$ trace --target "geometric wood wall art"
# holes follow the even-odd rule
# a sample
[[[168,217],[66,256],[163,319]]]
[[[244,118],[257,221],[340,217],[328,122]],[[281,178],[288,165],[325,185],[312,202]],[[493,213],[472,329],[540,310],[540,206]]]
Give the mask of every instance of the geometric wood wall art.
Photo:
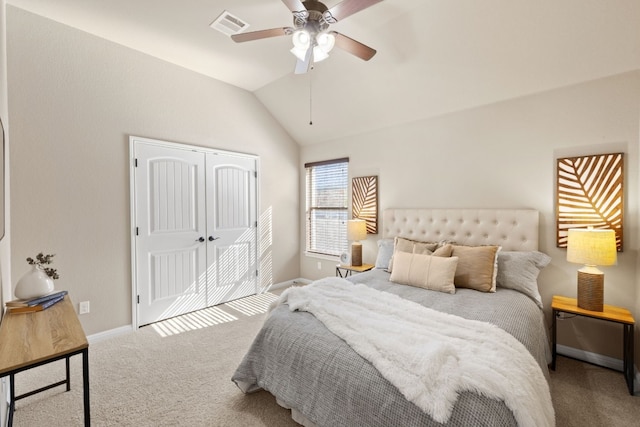
[[[377,176],[368,176],[366,177],[357,177],[352,179],[352,217],[365,220],[368,234],[377,234],[377,230],[378,226],[377,221],[378,202],[377,185]]]
[[[623,175],[624,153],[614,153],[610,154],[563,158],[557,160],[557,201],[556,205],[557,247],[567,248],[568,228],[579,228],[610,229],[615,231],[617,248],[620,253],[623,249]]]

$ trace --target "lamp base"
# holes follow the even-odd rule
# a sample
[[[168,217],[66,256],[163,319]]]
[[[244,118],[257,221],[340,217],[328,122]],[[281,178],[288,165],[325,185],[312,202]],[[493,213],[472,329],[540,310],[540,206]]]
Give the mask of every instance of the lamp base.
[[[352,245],[351,265],[354,266],[362,266],[362,244],[357,242],[353,242]]]
[[[578,271],[577,290],[577,303],[578,307],[586,310],[602,312],[603,310],[604,275],[605,274],[595,274]]]

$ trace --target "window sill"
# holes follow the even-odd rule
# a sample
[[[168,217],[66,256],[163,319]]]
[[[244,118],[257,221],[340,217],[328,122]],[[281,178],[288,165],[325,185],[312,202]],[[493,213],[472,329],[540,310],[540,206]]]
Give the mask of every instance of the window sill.
[[[338,262],[341,258],[338,256],[326,255],[310,252],[304,252],[304,255],[311,258],[321,259],[334,261]]]

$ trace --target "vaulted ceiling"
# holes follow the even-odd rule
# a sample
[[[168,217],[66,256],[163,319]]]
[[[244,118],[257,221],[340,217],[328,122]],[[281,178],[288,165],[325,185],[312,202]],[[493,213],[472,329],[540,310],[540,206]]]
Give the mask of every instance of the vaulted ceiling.
[[[258,98],[295,140],[302,144],[313,144],[487,104],[625,72],[640,69],[640,0],[585,1],[579,0],[386,0],[334,24],[331,28],[376,49],[378,55],[366,62],[338,49],[333,50],[329,59],[317,64],[311,72],[301,75],[293,74],[295,59],[289,51],[292,45],[288,36],[237,44],[227,36],[210,28],[210,24],[225,10],[250,24],[249,31],[292,25],[291,13],[281,0],[6,0],[10,4],[255,93]],[[341,0],[325,0],[324,4],[331,8]]]

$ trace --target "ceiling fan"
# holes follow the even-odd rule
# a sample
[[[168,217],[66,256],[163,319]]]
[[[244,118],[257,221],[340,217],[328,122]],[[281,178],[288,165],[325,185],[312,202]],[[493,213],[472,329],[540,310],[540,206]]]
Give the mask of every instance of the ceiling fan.
[[[297,58],[295,74],[304,74],[310,69],[311,64],[326,59],[334,45],[366,61],[370,59],[376,54],[375,50],[357,41],[335,31],[329,31],[329,26],[379,2],[383,0],[345,0],[328,9],[323,3],[317,0],[282,0],[293,14],[293,27],[276,28],[236,34],[231,36],[235,42],[243,42],[286,35],[292,35],[294,47],[290,50]]]

